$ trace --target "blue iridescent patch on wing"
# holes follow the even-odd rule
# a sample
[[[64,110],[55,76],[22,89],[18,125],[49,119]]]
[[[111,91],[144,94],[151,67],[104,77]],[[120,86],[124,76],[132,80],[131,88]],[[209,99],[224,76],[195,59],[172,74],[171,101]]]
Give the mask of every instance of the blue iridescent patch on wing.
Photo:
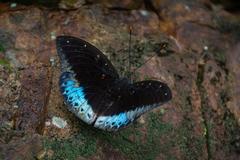
[[[88,104],[88,100],[85,98],[84,89],[84,88],[77,84],[73,77],[73,73],[67,72],[63,72],[60,78],[60,83],[61,93],[63,94],[65,102],[66,102],[69,109],[71,111],[78,117],[88,124],[92,124],[96,118],[96,114],[93,112],[92,107]]]
[[[128,118],[126,113],[119,113],[121,114],[110,116],[99,116],[96,121],[94,125],[94,127],[99,128],[101,129],[110,131],[117,130],[122,127],[127,125],[130,121],[129,122],[129,118]]]
[[[131,110],[114,115],[104,116],[97,116],[93,111],[92,107],[88,104],[88,100],[85,98],[84,89],[81,85],[79,85],[73,77],[74,74],[70,72],[63,72],[60,78],[60,83],[61,93],[63,94],[65,102],[66,102],[69,109],[71,111],[78,117],[88,124],[90,124],[94,123],[94,127],[105,130],[111,131],[115,131],[122,127],[126,126],[133,121],[139,116],[145,112],[155,107],[155,105],[146,106],[138,107],[133,110]]]
[[[115,131],[122,127],[126,126],[130,123],[132,122],[138,117],[144,113],[154,108],[158,105],[161,105],[159,104],[155,104],[153,105],[148,105],[140,107],[138,107],[133,110],[126,111],[126,112],[115,115],[109,116],[99,116],[96,120],[94,127],[105,130],[110,131]]]

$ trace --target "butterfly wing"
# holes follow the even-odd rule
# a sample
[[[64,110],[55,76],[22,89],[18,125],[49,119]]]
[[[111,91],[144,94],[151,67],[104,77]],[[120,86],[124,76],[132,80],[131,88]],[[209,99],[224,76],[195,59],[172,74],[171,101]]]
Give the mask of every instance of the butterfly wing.
[[[99,88],[105,88],[109,83],[113,83],[115,80],[119,78],[119,76],[117,72],[111,63],[103,53],[95,47],[89,43],[81,39],[69,36],[59,36],[56,41],[57,45],[57,50],[61,61],[62,67],[62,71],[64,72],[68,71],[76,73],[75,74],[76,79],[81,83],[88,85],[95,86]]]
[[[144,81],[138,82],[131,84],[124,82],[119,82],[115,87],[111,89],[111,97],[108,97],[109,99],[106,109],[101,112],[101,115],[98,116],[94,125],[95,127],[111,131],[116,130],[127,125],[136,119],[141,115],[146,112],[170,100],[171,100],[172,96],[170,88],[164,83],[157,81],[150,80],[148,81]]]
[[[57,45],[58,54],[61,60],[62,72],[60,79],[60,84],[61,92],[64,96],[64,99],[70,110],[86,123],[94,125],[96,127],[104,130],[113,131],[125,126],[147,111],[171,99],[171,91],[167,85],[158,81],[144,81],[131,84],[125,79],[120,79],[119,76],[111,63],[103,53],[86,41],[74,37],[66,36],[59,36],[56,41]]]
[[[61,92],[64,96],[65,101],[67,104],[70,110],[74,113],[81,119],[90,125],[94,121],[97,115],[96,114],[103,104],[102,99],[105,99],[105,90],[113,83],[119,78],[118,74],[111,63],[104,54],[95,47],[89,43],[83,40],[74,37],[68,36],[59,36],[56,40],[57,51],[60,58],[61,64],[62,73],[60,79],[60,84]]]

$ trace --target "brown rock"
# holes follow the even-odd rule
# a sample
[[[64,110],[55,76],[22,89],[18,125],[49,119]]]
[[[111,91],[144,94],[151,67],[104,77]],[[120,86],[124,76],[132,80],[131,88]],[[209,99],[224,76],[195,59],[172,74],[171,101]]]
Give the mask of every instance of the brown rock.
[[[26,131],[42,133],[42,129],[43,129],[45,123],[46,113],[46,106],[48,102],[48,98],[50,91],[50,73],[47,67],[32,66],[27,69],[26,69],[21,72],[21,79],[20,81],[22,85],[21,95],[20,95],[18,103],[19,108],[17,117],[16,126],[17,129]]]
[[[37,154],[43,149],[41,137],[38,135],[34,134],[32,135],[28,135],[21,137],[15,137],[15,139],[14,139],[7,144],[0,144],[0,146],[1,156],[6,160],[11,160],[28,159],[32,159],[37,156]]]
[[[116,0],[100,0],[98,1],[104,5],[104,7],[105,7],[118,10],[118,9],[121,10],[122,8],[122,10],[126,9],[124,10],[135,9],[139,9],[143,3],[143,0],[124,0],[120,1]]]
[[[99,142],[96,153],[85,159],[123,159],[141,157],[149,157],[159,159],[239,159],[239,145],[238,128],[235,124],[235,119],[239,119],[239,59],[238,53],[240,49],[237,34],[238,24],[232,30],[230,23],[223,23],[219,27],[214,18],[220,13],[207,8],[201,1],[172,1],[166,0],[152,1],[155,9],[164,19],[160,21],[156,13],[145,9],[142,1],[97,1],[103,4],[82,5],[69,7],[71,11],[40,9],[33,7],[25,7],[0,14],[0,43],[4,44],[6,51],[2,57],[8,59],[16,72],[16,76],[10,79],[10,73],[3,68],[1,72],[0,90],[1,124],[0,128],[3,132],[1,140],[5,144],[4,157],[8,153],[12,159],[18,157],[29,158],[36,157],[29,146],[37,144],[31,136],[26,136],[26,141],[29,145],[22,151],[19,146],[24,138],[19,138],[12,139],[8,137],[8,132],[15,129],[31,133],[38,133],[53,137],[69,137],[74,133],[85,133],[81,136],[94,136]],[[59,35],[73,35],[87,40],[95,45],[107,55],[117,55],[116,63],[128,53],[129,26],[132,26],[132,52],[145,62],[151,54],[156,54],[154,48],[163,41],[177,47],[171,54],[163,57],[155,57],[142,66],[138,71],[141,79],[148,77],[166,82],[172,90],[173,98],[171,102],[163,106],[164,112],[163,114],[160,107],[151,112],[155,114],[162,113],[161,117],[154,117],[163,123],[156,124],[161,128],[165,124],[171,126],[169,131],[160,135],[161,130],[157,130],[153,127],[154,133],[149,133],[148,126],[148,119],[151,114],[144,115],[143,119],[145,123],[141,123],[140,134],[133,134],[126,140],[124,132],[114,135],[102,135],[79,123],[77,118],[68,111],[59,92],[58,82],[60,73],[58,60],[55,47],[55,38]],[[63,117],[68,123],[68,128],[60,130],[51,125],[44,127],[45,121],[49,122],[52,116]],[[46,150],[37,148],[38,152],[37,156],[49,155],[48,157],[53,157],[59,150],[53,149]],[[228,22],[229,14],[223,14],[222,22]],[[13,154],[13,150],[20,151],[26,155]],[[49,61],[50,57],[56,64],[50,67]],[[111,144],[110,139],[115,140],[115,145]],[[144,152],[142,153],[133,149],[134,147]],[[121,68],[127,63],[119,63]],[[82,155],[78,155],[79,159],[84,159]]]
[[[226,53],[227,57],[227,65],[229,69],[230,75],[229,74],[230,84],[230,89],[229,89],[231,97],[232,97],[228,103],[227,102],[227,106],[234,114],[240,126],[240,110],[239,106],[240,102],[240,71],[239,73],[240,61],[239,55],[240,47],[240,43],[238,43],[235,45]]]

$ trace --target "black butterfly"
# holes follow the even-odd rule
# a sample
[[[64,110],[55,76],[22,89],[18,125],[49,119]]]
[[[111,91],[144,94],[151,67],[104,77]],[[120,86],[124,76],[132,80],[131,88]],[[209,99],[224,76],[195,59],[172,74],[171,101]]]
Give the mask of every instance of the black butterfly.
[[[151,80],[132,83],[126,78],[120,78],[117,72],[111,63],[103,53],[91,44],[81,39],[69,36],[59,36],[56,41],[57,49],[61,62],[62,73],[60,77],[60,88],[69,109],[71,111],[78,117],[85,122],[92,125],[97,128],[110,131],[114,131],[131,123],[141,115],[146,112],[170,100],[172,97],[171,91],[167,85],[161,82]]]

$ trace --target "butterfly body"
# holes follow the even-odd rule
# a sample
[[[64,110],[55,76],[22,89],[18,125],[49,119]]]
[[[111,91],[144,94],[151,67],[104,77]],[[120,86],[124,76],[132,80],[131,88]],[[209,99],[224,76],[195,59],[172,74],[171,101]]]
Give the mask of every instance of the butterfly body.
[[[152,80],[132,83],[126,78],[120,78],[117,72],[111,63],[101,51],[86,41],[70,36],[59,36],[57,39],[57,48],[61,63],[62,74],[61,74],[59,83],[61,92],[67,105],[69,110],[86,123],[100,129],[111,131],[115,131],[129,124],[139,117],[139,116],[148,111],[171,99],[171,92],[168,86],[161,82]]]

